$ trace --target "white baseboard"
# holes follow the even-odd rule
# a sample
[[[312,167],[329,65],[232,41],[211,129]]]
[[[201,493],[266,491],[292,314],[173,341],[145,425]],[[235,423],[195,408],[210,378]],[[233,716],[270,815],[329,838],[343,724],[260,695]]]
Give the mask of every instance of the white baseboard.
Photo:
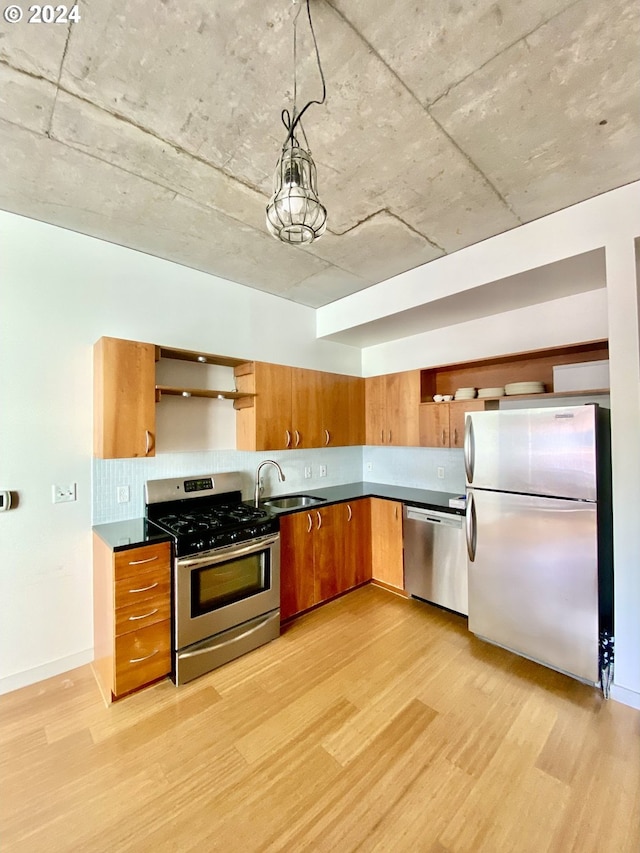
[[[636,692],[615,684],[613,684],[610,691],[610,695],[612,699],[636,709],[640,710],[640,694]]]
[[[0,695],[34,684],[38,682],[64,673],[93,661],[94,657],[94,649],[89,649],[70,656],[50,662],[41,666],[6,677],[0,678]]]

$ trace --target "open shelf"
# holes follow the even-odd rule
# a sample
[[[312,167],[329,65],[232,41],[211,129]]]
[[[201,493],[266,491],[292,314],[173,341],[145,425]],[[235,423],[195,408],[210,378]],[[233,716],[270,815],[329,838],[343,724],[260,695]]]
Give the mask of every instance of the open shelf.
[[[245,363],[247,359],[241,359],[218,355],[180,349],[156,346],[156,361],[163,358],[186,361],[205,364],[212,364],[235,368],[240,365]]]
[[[163,394],[166,395],[187,397],[195,397],[217,399],[228,399],[236,401],[248,400],[247,405],[252,405],[251,398],[255,397],[255,394],[249,394],[245,392],[229,391],[195,388],[190,388],[160,385],[155,385],[156,398],[156,402],[159,402]]]
[[[553,366],[608,359],[608,343],[605,339],[581,344],[514,354],[469,362],[442,365],[421,369],[421,401],[430,402],[435,394],[454,395],[457,389],[463,387],[487,388],[502,387],[513,382],[540,381],[547,388],[553,388]],[[603,388],[586,391],[554,392],[540,394],[481,399],[491,400],[570,396],[605,395],[610,392]]]

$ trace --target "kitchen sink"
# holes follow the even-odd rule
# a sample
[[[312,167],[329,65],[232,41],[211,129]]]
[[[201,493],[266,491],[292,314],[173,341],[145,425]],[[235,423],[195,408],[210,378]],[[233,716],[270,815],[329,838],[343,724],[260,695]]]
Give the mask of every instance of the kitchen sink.
[[[318,504],[324,502],[326,499],[308,495],[292,495],[279,498],[276,497],[263,500],[262,504],[267,507],[277,510],[292,509],[300,509]]]

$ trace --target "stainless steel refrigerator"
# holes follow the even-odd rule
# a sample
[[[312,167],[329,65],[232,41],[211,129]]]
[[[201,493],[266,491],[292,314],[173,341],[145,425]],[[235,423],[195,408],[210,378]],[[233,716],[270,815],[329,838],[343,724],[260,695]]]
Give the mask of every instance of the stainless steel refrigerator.
[[[611,512],[609,411],[594,404],[579,406],[476,412],[466,415],[464,453],[467,484],[466,530],[468,567],[469,629],[480,637],[591,684],[600,684],[608,697],[613,661],[613,573]]]

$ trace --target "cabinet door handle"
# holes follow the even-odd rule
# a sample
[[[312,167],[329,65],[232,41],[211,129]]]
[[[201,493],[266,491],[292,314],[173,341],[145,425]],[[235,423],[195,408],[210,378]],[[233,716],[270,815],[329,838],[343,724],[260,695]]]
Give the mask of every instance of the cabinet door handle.
[[[381,430],[381,443],[384,443],[384,430]]]
[[[140,658],[135,659],[131,659],[130,658],[129,663],[133,664],[135,663],[142,662],[149,659],[158,653],[159,649],[154,649],[154,651],[150,653],[150,654]]]
[[[286,437],[286,441],[285,446],[287,448],[291,446],[291,434],[289,430],[285,430]]]
[[[352,519],[352,509],[350,505],[351,504],[347,504],[348,516],[348,521],[349,523]]]
[[[456,445],[457,447],[458,441],[458,437],[457,428],[454,428],[454,445]]]
[[[389,430],[389,434],[388,443],[392,443],[392,432],[393,431]]]
[[[395,511],[394,509],[395,514],[395,518],[397,521],[398,517],[398,508],[399,507],[395,506]]]
[[[445,430],[443,427],[442,434],[442,444],[444,447],[445,443]]]
[[[312,517],[310,513],[308,513],[307,516],[308,520],[308,524],[307,533],[311,533],[313,525]]]
[[[295,438],[295,447],[298,447],[300,443],[300,432],[299,434],[298,430],[294,430]]]
[[[328,430],[326,429],[324,430],[325,434],[325,446],[329,445],[330,441],[330,434]]]
[[[158,586],[158,582],[156,582],[148,586],[143,588],[133,589],[128,590],[129,593],[137,593],[150,590],[153,589]]]
[[[139,560],[133,561],[129,561],[129,565],[133,566],[135,565],[139,565],[152,562],[158,559],[158,558],[157,554],[155,556]]]
[[[317,521],[317,528],[319,531],[322,525],[322,519],[321,515],[319,511],[316,511]]]
[[[158,608],[154,608],[153,610],[143,615],[137,616],[132,616],[128,617],[129,621],[136,621],[144,619],[149,617],[153,615],[158,612]]]
[[[153,435],[150,430],[145,430],[145,455],[149,454],[153,448]]]

